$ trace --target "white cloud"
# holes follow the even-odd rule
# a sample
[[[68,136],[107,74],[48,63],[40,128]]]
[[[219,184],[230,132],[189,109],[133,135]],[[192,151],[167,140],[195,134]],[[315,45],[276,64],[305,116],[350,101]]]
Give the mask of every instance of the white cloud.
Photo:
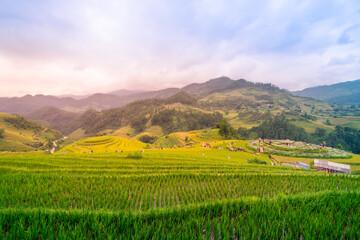
[[[96,0],[56,1],[27,1],[15,0],[0,6],[0,80],[2,84],[0,96],[8,96],[28,93],[61,94],[67,91],[79,93],[100,91],[105,92],[116,88],[147,89],[180,86],[194,82],[202,82],[215,77],[226,75],[235,79],[244,78],[253,81],[270,82],[285,88],[294,89],[355,79],[360,77],[359,56],[360,52],[359,29],[355,23],[360,21],[360,4],[356,1],[258,1],[227,1],[207,0],[190,2],[178,1],[100,1]],[[339,41],[343,36],[343,42]]]

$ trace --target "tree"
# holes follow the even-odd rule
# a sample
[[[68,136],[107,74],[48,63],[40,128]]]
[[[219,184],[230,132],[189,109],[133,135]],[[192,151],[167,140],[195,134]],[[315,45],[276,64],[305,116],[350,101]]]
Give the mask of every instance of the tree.
[[[327,135],[325,139],[327,143],[327,146],[333,147],[337,148],[339,144],[345,149],[357,154],[360,153],[360,131],[356,129],[353,128],[336,126],[335,131],[332,132]]]
[[[314,135],[318,137],[322,137],[325,136],[326,132],[325,129],[324,129],[317,127],[315,130],[315,131]]]
[[[238,139],[239,137],[239,136],[236,130],[224,119],[222,119],[217,125],[216,123],[216,127],[219,128],[219,134],[225,137],[225,138],[229,138]]]
[[[332,125],[329,120],[328,118],[324,123],[325,124],[330,126],[331,125]]]
[[[243,127],[239,127],[238,130],[238,132],[241,138],[246,139],[249,137],[249,131],[248,129]]]
[[[0,138],[3,138],[3,134],[5,130],[3,129],[5,128],[1,128],[0,131]]]
[[[148,143],[154,143],[157,138],[154,136],[146,135],[144,135],[139,138],[139,139],[141,142]]]
[[[136,119],[131,122],[130,126],[135,129],[136,132],[139,133],[143,131],[145,129],[146,125],[146,124],[148,120],[145,116],[144,118],[142,118]]]

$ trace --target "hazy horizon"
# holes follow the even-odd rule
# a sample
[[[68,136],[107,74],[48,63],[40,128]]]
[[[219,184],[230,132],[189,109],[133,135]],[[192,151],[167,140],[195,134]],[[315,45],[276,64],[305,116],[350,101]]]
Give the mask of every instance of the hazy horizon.
[[[51,96],[62,97],[72,97],[76,99],[82,99],[90,96],[94,94],[112,94],[112,91],[116,91],[123,90],[134,91],[136,94],[136,91],[142,92],[153,91],[163,90],[167,88],[160,88],[158,89],[115,89],[109,92],[110,91],[104,92],[98,91],[83,93],[77,93],[79,94],[68,92],[70,93],[61,94],[57,94],[37,93],[33,94],[29,93],[23,94],[25,95],[9,96],[0,96],[1,97],[23,97],[27,95],[35,96],[38,95],[42,95],[47,96],[47,95]],[[187,86],[188,84],[180,86],[176,87],[173,87],[174,88],[181,88]],[[356,81],[360,80],[359,78],[355,80],[345,81],[347,82]],[[195,83],[202,83],[206,82],[206,81],[202,82],[192,82]],[[288,90],[290,89],[280,88],[283,89]],[[231,79],[234,80],[240,80],[238,79]],[[315,85],[318,86],[324,86],[322,85]],[[207,81],[211,80],[212,79],[208,79]],[[221,77],[225,77],[227,76],[223,76]],[[278,85],[272,84],[276,86]],[[171,87],[169,87],[169,88],[173,88]],[[343,82],[338,82],[341,83]],[[335,84],[337,83],[332,83]],[[326,85],[328,84],[323,84]],[[304,89],[299,89],[302,90]]]
[[[51,95],[106,93],[120,89],[137,90],[157,90],[172,87],[182,87],[191,83],[200,83],[222,76],[227,76],[234,80],[243,78],[249,81],[269,83],[288,90],[299,90],[310,87],[360,79],[360,1],[279,1],[281,0],[244,2],[232,1],[136,1],[110,1],[82,0],[68,1],[15,0],[2,2],[0,6],[0,75],[1,82],[0,97],[7,97],[42,94]]]

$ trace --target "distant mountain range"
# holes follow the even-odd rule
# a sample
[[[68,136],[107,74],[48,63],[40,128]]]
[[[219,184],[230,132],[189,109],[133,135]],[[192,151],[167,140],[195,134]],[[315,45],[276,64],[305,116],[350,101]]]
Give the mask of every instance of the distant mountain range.
[[[216,79],[210,80],[204,83],[196,83],[188,85],[182,88],[169,88],[161,90],[144,92],[140,91],[120,90],[106,94],[98,93],[88,96],[61,97],[41,95],[28,95],[21,97],[5,98],[7,97],[0,98],[0,112],[15,114],[26,115],[44,107],[51,106],[68,111],[82,113],[89,109],[93,109],[99,111],[101,110],[120,107],[132,101],[151,98],[165,98],[183,91],[200,97],[211,93],[224,91],[230,89],[241,88],[254,85],[257,85],[251,82],[248,82],[242,79],[234,81],[227,77],[222,77]],[[269,84],[261,84],[265,86],[272,86]]]
[[[194,83],[181,88],[171,88],[155,91],[145,91],[127,90],[123,89],[107,93],[98,93],[87,96],[82,96],[68,95],[67,97],[61,96],[33,95],[28,95],[21,97],[14,97],[10,98],[4,97],[0,98],[0,112],[15,114],[26,115],[31,113],[44,107],[50,106],[71,112],[82,113],[89,109],[93,109],[99,111],[106,109],[121,107],[133,101],[138,100],[152,98],[166,98],[170,96],[183,91],[193,95],[198,99],[208,96],[214,93],[221,93],[236,89],[260,88],[284,94],[284,92],[274,85],[268,84],[250,82],[243,79],[233,80],[227,77],[215,78],[204,83]],[[291,93],[297,96],[308,97],[325,101],[330,103],[347,104],[360,104],[360,80],[347,82],[324,86],[320,86],[292,92]]]
[[[346,105],[360,105],[360,79],[358,80],[345,82],[329,85],[320,86],[308,88],[300,91],[293,91],[292,93],[299,96],[305,97],[309,97],[325,101],[331,103],[341,104]]]
[[[248,82],[243,79],[235,80],[225,77],[221,77],[202,83],[194,83],[181,88],[170,88],[162,90],[131,94],[127,96],[119,96],[111,94],[96,94],[81,100],[69,100],[69,105],[47,107],[42,107],[24,116],[49,127],[59,130],[65,134],[69,134],[78,129],[84,130],[85,134],[93,135],[105,130],[130,127],[138,133],[153,126],[160,126],[162,130],[167,133],[175,131],[185,131],[199,129],[210,126],[219,119],[220,112],[226,114],[230,111],[239,113],[246,111],[246,115],[231,115],[231,121],[235,122],[244,121],[255,122],[261,118],[263,113],[267,111],[288,111],[301,112],[332,111],[331,107],[327,103],[309,98],[304,98],[292,95],[288,92],[270,84]],[[75,109],[78,113],[66,111],[64,110]],[[35,100],[41,96],[34,96]],[[57,99],[63,102],[64,99]]]

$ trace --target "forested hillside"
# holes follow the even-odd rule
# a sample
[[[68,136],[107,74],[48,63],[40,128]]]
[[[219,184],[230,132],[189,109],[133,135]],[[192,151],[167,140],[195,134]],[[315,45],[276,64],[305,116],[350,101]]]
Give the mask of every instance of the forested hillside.
[[[57,130],[64,133],[70,133],[74,130],[72,126],[73,122],[80,117],[80,114],[75,113],[62,110],[55,107],[45,107],[31,113],[25,116],[29,119],[37,122],[49,127]]]
[[[191,108],[190,106],[196,104],[196,99],[187,93],[183,92],[180,92],[168,98],[158,98],[134,101],[120,108],[104,110],[100,112],[93,110],[89,110],[73,123],[73,129],[81,128],[84,129],[86,134],[93,135],[100,131],[107,129],[115,129],[129,125],[138,133],[142,132],[146,127],[153,126],[161,126],[166,134],[167,133],[178,131],[185,131],[210,127],[216,124],[222,117],[220,113],[208,113],[195,108]]]

